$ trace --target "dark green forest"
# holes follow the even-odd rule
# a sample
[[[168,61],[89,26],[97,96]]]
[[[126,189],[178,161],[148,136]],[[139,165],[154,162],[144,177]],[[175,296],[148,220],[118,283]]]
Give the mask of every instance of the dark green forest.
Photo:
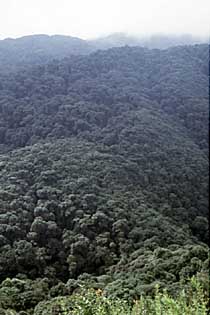
[[[0,242],[0,314],[32,314],[35,307],[38,311],[45,300],[70,295],[82,288],[101,289],[107,297],[125,299],[129,301],[154,294],[157,284],[161,290],[166,289],[173,296],[187,285],[189,278],[196,276],[201,277],[204,288],[208,286],[208,178],[209,168],[208,152],[209,90],[209,46],[205,44],[189,46],[179,46],[162,50],[128,46],[82,54],[76,43],[76,53],[64,58],[29,61],[21,50],[22,60],[20,64],[10,61],[12,57],[0,46]],[[5,313],[9,309],[13,309],[14,313]],[[41,315],[46,313],[40,311],[34,312]]]

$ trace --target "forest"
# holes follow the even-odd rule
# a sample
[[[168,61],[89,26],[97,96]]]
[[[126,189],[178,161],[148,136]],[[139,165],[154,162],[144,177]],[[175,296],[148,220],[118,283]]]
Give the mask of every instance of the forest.
[[[209,241],[208,228],[208,198],[209,162],[208,158],[209,84],[209,44],[177,46],[162,50],[128,46],[88,52],[84,54],[77,41],[75,54],[53,58],[47,57],[39,61],[32,54],[29,61],[27,51],[18,51],[22,57],[21,63],[10,61],[15,55],[8,55],[9,48],[0,48],[0,315],[89,314],[160,314],[154,310],[150,299],[154,296],[155,305],[164,305],[165,314],[206,314],[203,299],[208,295]],[[190,293],[191,303],[185,305],[181,292]],[[196,297],[200,299],[202,312],[195,313]],[[144,309],[149,304],[148,313],[137,312]],[[169,313],[166,302],[172,305]],[[76,311],[70,313],[73,304]]]

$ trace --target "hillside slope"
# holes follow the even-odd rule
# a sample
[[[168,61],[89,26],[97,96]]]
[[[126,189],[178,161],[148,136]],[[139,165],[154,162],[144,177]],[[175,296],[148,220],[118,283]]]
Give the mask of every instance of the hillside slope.
[[[201,148],[208,152],[208,56],[209,50],[208,45],[197,45],[169,49],[165,51],[136,48],[117,48],[106,51],[100,51],[84,57],[80,56],[75,56],[63,61],[55,61],[48,64],[30,68],[26,67],[22,71],[0,75],[0,126],[1,130],[0,151],[27,145],[48,137],[65,137],[77,135],[81,132],[89,134],[91,138],[99,135],[98,131],[110,133],[114,119],[123,113],[144,108],[154,111],[162,110],[163,116],[167,115],[171,116],[185,133]],[[115,130],[116,138],[112,141],[117,141],[117,130]]]
[[[184,285],[186,279],[198,273],[206,274],[208,265],[208,164],[208,58],[209,48],[207,44],[171,48],[165,51],[134,47],[115,48],[105,51],[99,51],[86,56],[75,56],[38,65],[25,65],[20,69],[0,75],[0,282],[1,308],[13,307],[16,311],[26,310],[30,313],[39,302],[48,298],[69,294],[82,286],[102,288],[107,295],[134,298],[143,294],[152,294],[158,282],[161,288],[166,288],[173,294]]]

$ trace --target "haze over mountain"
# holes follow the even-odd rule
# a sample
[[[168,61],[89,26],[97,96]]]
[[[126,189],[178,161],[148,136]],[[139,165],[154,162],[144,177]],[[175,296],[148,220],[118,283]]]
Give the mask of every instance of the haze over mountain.
[[[108,49],[113,47],[132,46],[139,46],[153,48],[165,49],[173,46],[198,44],[206,41],[200,38],[187,35],[178,36],[156,35],[146,38],[148,37],[143,38],[127,35],[123,33],[116,33],[108,36],[90,40],[85,40],[69,36],[57,35],[50,36],[48,35],[34,35],[21,37],[16,39],[8,38],[9,39],[0,40],[0,64],[9,66],[14,64],[35,63],[42,63],[56,58],[59,59],[73,55],[83,55],[88,54],[99,49]]]
[[[24,35],[41,34],[60,34],[69,35],[85,39],[102,36],[106,34],[123,32],[131,34],[148,36],[167,33],[173,36],[175,34],[181,35],[185,33],[200,37],[209,36],[209,27],[210,5],[209,0],[178,0],[174,1],[162,0],[93,0],[86,1],[82,0],[73,1],[75,0],[23,0],[19,1],[5,0],[1,0],[0,21],[1,38],[12,37],[19,37]]]
[[[164,35],[158,34],[160,35],[145,36],[129,35],[125,33],[116,33],[103,37],[90,41],[90,42],[100,49],[105,49],[115,47],[119,47],[127,45],[130,46],[140,46],[150,48],[166,49],[173,46],[184,45],[188,45],[199,44],[208,42],[208,38],[204,39],[187,34],[183,35]]]

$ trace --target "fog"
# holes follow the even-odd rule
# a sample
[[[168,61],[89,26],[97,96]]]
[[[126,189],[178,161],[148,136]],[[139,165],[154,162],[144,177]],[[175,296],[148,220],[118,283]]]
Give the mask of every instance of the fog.
[[[13,38],[32,34],[59,34],[75,36],[86,39],[94,38],[116,32],[121,32],[141,36],[147,36],[153,34],[170,34],[175,35],[186,34],[190,34],[194,36],[207,37],[209,34],[209,28],[210,4],[209,0],[178,0],[174,1],[164,0],[63,0],[20,0],[0,0],[0,38],[13,37]]]

